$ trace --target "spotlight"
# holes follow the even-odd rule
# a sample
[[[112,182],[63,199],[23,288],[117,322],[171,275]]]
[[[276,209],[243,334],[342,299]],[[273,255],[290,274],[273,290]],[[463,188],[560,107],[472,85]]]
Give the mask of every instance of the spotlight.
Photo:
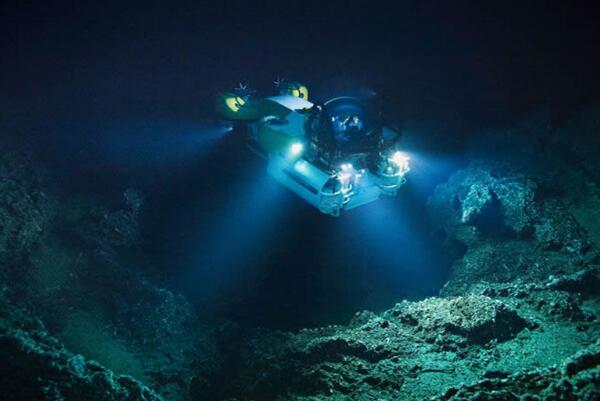
[[[408,161],[409,163],[410,158],[399,151],[397,151],[390,156],[390,161],[399,167],[408,166]]]
[[[304,146],[301,142],[294,142],[290,147],[290,154],[293,156],[298,156],[303,152]]]
[[[233,131],[234,127],[234,125],[232,121],[224,120],[217,122],[217,126],[223,133],[227,133]]]

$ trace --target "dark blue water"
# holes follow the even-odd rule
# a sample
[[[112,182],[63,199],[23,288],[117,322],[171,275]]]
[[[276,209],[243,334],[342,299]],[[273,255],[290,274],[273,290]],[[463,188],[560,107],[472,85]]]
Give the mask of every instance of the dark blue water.
[[[55,187],[66,194],[86,194],[118,209],[122,203],[122,192],[129,187],[140,188],[147,200],[142,216],[143,240],[140,251],[151,264],[140,260],[137,268],[162,285],[185,293],[207,317],[232,317],[245,324],[293,328],[344,320],[358,310],[383,308],[404,297],[417,297],[435,293],[444,281],[448,261],[442,259],[429,225],[424,203],[436,184],[465,164],[464,149],[481,140],[481,128],[509,126],[535,110],[547,110],[556,121],[593,99],[599,88],[597,73],[597,34],[594,23],[578,20],[580,9],[565,6],[559,11],[527,6],[529,13],[513,12],[510,7],[488,8],[450,6],[431,12],[415,4],[406,4],[402,10],[340,8],[334,4],[316,8],[290,7],[293,18],[280,18],[276,9],[260,12],[216,5],[199,8],[109,7],[9,7],[0,31],[4,40],[1,62],[0,120],[2,133],[33,153],[54,177]],[[375,96],[387,120],[403,130],[406,149],[412,156],[413,170],[399,195],[356,210],[338,219],[323,216],[273,182],[266,174],[263,162],[248,151],[238,134],[225,135],[214,123],[213,96],[242,80],[267,95],[277,75],[307,83],[311,99],[325,100],[338,95]]]

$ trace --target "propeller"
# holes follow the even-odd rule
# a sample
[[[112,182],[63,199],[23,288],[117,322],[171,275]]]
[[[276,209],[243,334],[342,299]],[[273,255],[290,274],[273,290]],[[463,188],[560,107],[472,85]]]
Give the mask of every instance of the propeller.
[[[246,100],[249,97],[255,94],[256,92],[257,91],[251,89],[248,84],[241,82],[238,83],[238,84],[233,90],[236,95]]]

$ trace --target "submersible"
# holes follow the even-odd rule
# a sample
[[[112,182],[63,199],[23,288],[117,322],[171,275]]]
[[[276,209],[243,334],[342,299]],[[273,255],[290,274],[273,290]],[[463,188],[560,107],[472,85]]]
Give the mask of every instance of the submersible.
[[[216,105],[217,111],[222,118],[243,127],[249,146],[268,161],[267,171],[273,178],[325,214],[337,216],[342,212],[376,201],[382,195],[395,195],[397,191],[406,181],[406,174],[410,171],[409,158],[399,147],[400,134],[382,124],[379,113],[359,98],[343,96],[334,98],[322,103],[308,101],[308,87],[298,82],[276,81],[276,94],[266,97],[257,96],[245,86],[241,85],[231,91],[218,94]]]

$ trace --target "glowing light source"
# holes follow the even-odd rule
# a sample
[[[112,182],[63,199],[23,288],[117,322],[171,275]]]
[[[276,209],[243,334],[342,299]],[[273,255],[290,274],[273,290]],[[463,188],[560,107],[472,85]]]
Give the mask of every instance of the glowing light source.
[[[399,166],[405,165],[409,161],[409,157],[403,154],[399,151],[397,151],[391,156],[390,160],[395,164]]]
[[[351,174],[346,172],[342,172],[337,175],[342,183],[347,183],[349,182],[351,178]]]
[[[301,173],[306,174],[308,171],[308,165],[306,161],[302,159],[299,159],[294,166],[297,171]]]
[[[342,193],[345,194],[349,193],[352,189],[354,181],[356,180],[356,172],[353,165],[350,163],[344,163],[340,165],[340,169],[337,173],[338,179],[342,185],[341,190]]]
[[[389,158],[389,162],[395,165],[398,169],[398,174],[400,175],[404,175],[410,170],[409,163],[410,158],[406,155],[399,151],[395,151]]]
[[[304,146],[302,143],[298,142],[294,142],[290,147],[290,154],[293,156],[297,156],[301,154],[303,152]]]

